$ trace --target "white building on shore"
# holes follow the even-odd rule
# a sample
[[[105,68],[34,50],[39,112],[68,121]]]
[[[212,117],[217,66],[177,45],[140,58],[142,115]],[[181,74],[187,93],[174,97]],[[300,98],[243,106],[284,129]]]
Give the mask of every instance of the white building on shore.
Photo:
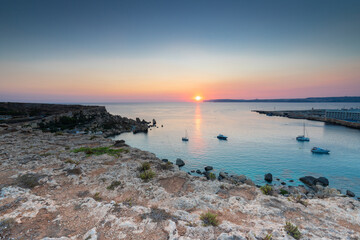
[[[355,122],[360,122],[360,109],[337,109],[335,110],[326,110],[325,115],[326,119],[335,119],[348,121]]]

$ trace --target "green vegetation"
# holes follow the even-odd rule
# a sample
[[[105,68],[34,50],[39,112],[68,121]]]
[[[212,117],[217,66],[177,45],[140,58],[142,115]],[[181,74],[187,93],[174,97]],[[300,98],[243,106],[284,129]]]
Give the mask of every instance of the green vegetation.
[[[171,162],[167,162],[163,164],[161,164],[161,169],[164,170],[169,170],[173,169],[173,164]]]
[[[57,133],[56,131],[54,135],[57,136],[62,136],[63,134],[63,132],[59,131],[57,131]]]
[[[267,184],[261,187],[260,186],[260,190],[264,193],[262,194],[269,195],[272,193],[272,187],[269,185]]]
[[[209,172],[209,179],[213,181],[216,179],[216,175],[215,174],[211,172],[210,174]]]
[[[289,194],[289,192],[288,191],[284,189],[280,189],[280,194],[283,195]]]
[[[299,238],[300,240],[301,235],[300,231],[297,229],[299,228],[289,222],[286,222],[286,223],[284,227],[285,230],[287,234],[298,240]]]
[[[145,171],[150,169],[150,163],[148,162],[144,162],[143,164],[142,162],[141,168],[140,166],[139,171]]]
[[[128,198],[122,203],[125,205],[129,207],[133,207],[131,206],[133,205],[132,198]]]
[[[263,239],[264,240],[272,240],[272,235],[271,234],[267,234]]]
[[[140,173],[140,178],[145,181],[147,181],[151,179],[155,176],[155,173],[151,170],[145,170],[147,171],[142,171],[144,172]]]
[[[220,223],[219,222],[217,218],[217,215],[210,212],[206,212],[206,213],[201,214],[200,219],[201,220],[203,221],[203,225],[206,226],[216,226]]]
[[[29,188],[31,189],[38,185],[39,185],[39,179],[41,178],[40,175],[30,173],[22,175],[17,178],[17,182],[20,187]]]
[[[303,200],[301,195],[293,195],[289,198],[288,199],[288,200],[296,203],[299,203],[306,207],[309,205],[307,201]]]
[[[93,140],[99,138],[97,136],[93,135],[90,137],[90,140]]]
[[[75,161],[71,159],[66,159],[64,162],[66,163],[78,165],[80,162],[79,161]]]
[[[94,148],[86,147],[82,147],[72,150],[72,152],[77,153],[82,152],[86,153],[87,156],[95,155],[97,156],[105,154],[107,154],[111,156],[119,157],[120,156],[122,152],[128,152],[128,150],[122,149],[113,149],[109,147],[98,147]]]
[[[113,190],[117,187],[121,185],[121,182],[119,181],[115,181],[111,182],[111,184],[106,188],[109,190]]]
[[[98,192],[94,194],[93,199],[96,201],[102,201],[102,197],[101,197],[99,192]]]

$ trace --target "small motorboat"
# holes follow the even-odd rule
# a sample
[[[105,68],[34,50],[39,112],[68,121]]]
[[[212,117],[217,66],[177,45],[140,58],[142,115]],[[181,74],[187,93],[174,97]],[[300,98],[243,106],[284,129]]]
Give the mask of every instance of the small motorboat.
[[[187,131],[185,131],[185,137],[182,137],[182,141],[189,141]]]
[[[305,134],[306,133],[305,126],[305,122],[304,124],[303,131],[303,135],[300,135],[296,137],[297,142],[298,141],[302,141],[302,142],[306,141],[310,141],[309,137],[306,137]]]
[[[220,140],[227,140],[227,136],[225,136],[221,134],[220,134],[216,137]]]
[[[325,154],[329,154],[330,152],[330,150],[324,149],[317,147],[313,147],[311,150],[312,153]]]

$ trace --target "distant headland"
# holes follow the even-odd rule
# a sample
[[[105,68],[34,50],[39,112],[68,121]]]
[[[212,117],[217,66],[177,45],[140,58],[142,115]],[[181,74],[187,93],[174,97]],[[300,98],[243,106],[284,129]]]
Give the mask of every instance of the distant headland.
[[[360,102],[360,96],[345,96],[343,97],[320,97],[300,98],[279,99],[252,99],[248,100],[244,99],[216,99],[204,100],[204,102],[281,102],[296,103],[317,102]]]

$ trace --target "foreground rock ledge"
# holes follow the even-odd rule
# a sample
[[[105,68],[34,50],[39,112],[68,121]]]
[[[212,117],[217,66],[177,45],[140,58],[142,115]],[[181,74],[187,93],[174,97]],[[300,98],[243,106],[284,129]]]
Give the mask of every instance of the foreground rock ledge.
[[[277,197],[264,195],[258,188],[244,184],[238,185],[216,181],[207,181],[205,177],[191,176],[179,170],[177,166],[164,163],[153,154],[126,146],[120,156],[98,155],[87,156],[84,152],[76,153],[71,150],[81,147],[90,147],[113,146],[113,141],[100,137],[92,137],[88,135],[55,134],[36,131],[19,131],[0,133],[0,236],[5,239],[174,239],[263,239],[267,234],[271,234],[273,239],[292,239],[284,230],[285,222],[289,221],[298,227],[302,235],[301,239],[360,239],[360,203],[354,199],[337,197],[322,199],[309,199],[307,207],[282,196]],[[146,182],[139,178],[139,167],[145,162],[149,162],[155,177]],[[217,214],[218,226],[203,226],[200,215],[208,211]]]

